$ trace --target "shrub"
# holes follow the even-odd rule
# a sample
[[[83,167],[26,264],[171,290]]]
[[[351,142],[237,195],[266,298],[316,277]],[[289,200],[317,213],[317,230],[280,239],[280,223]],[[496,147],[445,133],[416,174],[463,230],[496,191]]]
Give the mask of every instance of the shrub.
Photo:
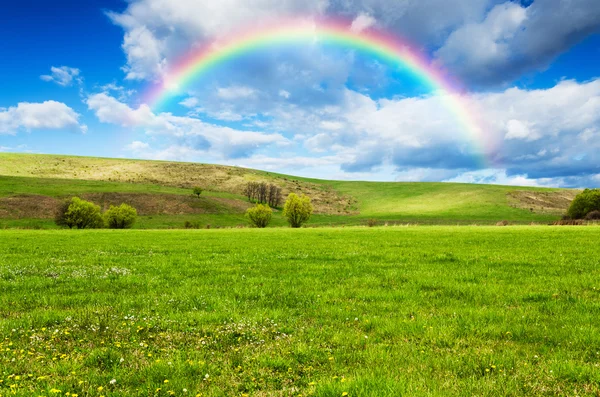
[[[377,219],[371,218],[367,220],[367,225],[368,227],[372,227],[377,226],[378,222]],[[386,225],[387,227],[387,222]]]
[[[600,211],[600,189],[587,189],[575,197],[568,211],[569,216],[574,219],[582,219],[589,213],[593,211]]]
[[[272,216],[272,209],[267,205],[259,204],[254,207],[247,210],[246,215],[249,219],[250,223],[254,226],[258,228],[263,228],[267,227],[271,220]]]
[[[585,218],[587,220],[600,220],[600,211],[596,210],[595,210],[588,213]]]
[[[102,215],[99,206],[87,201],[81,199],[77,197],[74,197],[61,206],[55,220],[59,226],[68,226],[70,229],[74,227],[78,229],[93,228],[101,228],[104,224]]]
[[[60,205],[55,214],[55,222],[56,226],[73,228],[75,226],[70,219],[67,219],[66,214],[68,210],[72,200],[64,200]]]
[[[113,229],[127,229],[132,227],[135,222],[137,218],[137,210],[131,206],[124,203],[117,207],[111,205],[109,209],[105,212],[104,216],[107,227]]]
[[[198,222],[185,221],[184,226],[187,229],[199,229],[200,227],[200,223]]]
[[[303,195],[300,197],[294,193],[290,193],[284,205],[283,215],[287,218],[288,222],[292,228],[299,228],[310,219],[313,209],[310,198]]]
[[[197,196],[199,198],[203,191],[204,190],[200,187],[194,187],[193,190],[193,194]]]
[[[501,221],[500,221],[496,223],[496,226],[508,226],[509,224],[509,222],[505,220]]]

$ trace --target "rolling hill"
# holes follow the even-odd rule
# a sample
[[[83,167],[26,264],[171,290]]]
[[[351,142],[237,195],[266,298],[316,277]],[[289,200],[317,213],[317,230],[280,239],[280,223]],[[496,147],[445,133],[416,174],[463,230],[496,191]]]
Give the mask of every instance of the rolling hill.
[[[576,194],[577,190],[512,187],[507,186],[441,183],[358,182],[318,180],[236,167],[191,163],[44,155],[0,153],[0,227],[53,228],[53,213],[61,200],[76,195],[95,202],[104,207],[125,202],[135,206],[140,214],[137,228],[181,228],[185,221],[197,222],[203,227],[229,227],[245,225],[244,211],[251,205],[242,193],[246,184],[251,181],[265,181],[279,185],[285,194],[292,192],[307,194],[312,198],[316,210],[311,225],[351,225],[364,224],[367,219],[377,219],[380,223],[397,224],[415,223],[424,224],[493,224],[502,219],[517,224],[550,222],[560,217]],[[192,186],[201,186],[205,191],[200,199],[191,195]],[[273,226],[282,226],[286,223],[279,211],[275,212]]]

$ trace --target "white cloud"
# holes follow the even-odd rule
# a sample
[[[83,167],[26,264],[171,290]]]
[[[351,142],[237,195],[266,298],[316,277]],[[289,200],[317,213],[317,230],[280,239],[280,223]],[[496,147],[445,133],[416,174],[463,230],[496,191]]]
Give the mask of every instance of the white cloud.
[[[438,95],[421,97],[374,100],[363,94],[346,90],[339,105],[319,108],[303,108],[284,103],[269,112],[272,117],[270,126],[272,130],[293,131],[298,135],[293,139],[315,154],[343,153],[347,162],[341,164],[346,172],[368,172],[391,163],[402,169],[406,168],[449,170],[456,174],[477,169],[484,165],[478,152],[484,149],[490,166],[505,168],[509,176],[528,175],[529,179],[554,178],[561,176],[599,174],[600,154],[600,79],[588,82],[563,81],[548,89],[531,90],[512,88],[497,92],[474,94],[460,98],[472,120],[484,120],[481,124],[482,133],[477,137],[447,106],[448,102],[456,104],[456,99]]]
[[[58,67],[52,66],[50,75],[41,75],[40,78],[45,81],[49,82],[53,82],[63,87],[70,86],[75,82],[79,84],[83,83],[82,82],[82,78],[80,76],[80,70],[76,68],[73,68],[65,66]]]
[[[515,140],[520,140],[533,141],[538,139],[542,136],[531,128],[532,126],[519,120],[511,119],[507,123],[505,139],[508,140],[514,139]]]
[[[169,137],[186,140],[192,140],[197,147],[201,147],[205,150],[211,149],[219,153],[226,158],[246,157],[258,149],[272,145],[284,145],[289,141],[280,134],[269,134],[251,131],[243,131],[221,126],[205,123],[198,118],[175,116],[169,113],[154,114],[150,108],[144,104],[135,109],[104,93],[91,95],[86,101],[90,110],[94,111],[100,121],[126,127],[141,128],[151,135],[163,135]]]
[[[127,65],[123,69],[126,73],[126,79],[131,80],[153,79],[162,78],[167,61],[164,56],[165,42],[157,38],[149,29],[144,26],[136,26],[126,31],[122,47],[127,56]]]
[[[173,61],[191,48],[199,48],[204,44],[227,37],[236,31],[254,28],[300,15],[309,20],[327,17],[348,19],[355,30],[367,29],[375,24],[396,33],[409,41],[436,46],[441,43],[449,32],[467,22],[479,21],[489,7],[501,0],[405,0],[401,1],[377,0],[239,0],[204,1],[190,0],[168,1],[164,0],[131,0],[123,13],[109,12],[112,21],[124,29],[123,49],[127,57],[127,64],[124,68],[129,79],[160,79]],[[319,64],[316,58],[313,63]]]
[[[257,93],[253,88],[241,86],[230,86],[232,87],[218,88],[217,92],[217,96],[222,99],[228,100],[243,99],[247,98],[252,97]]]
[[[138,152],[142,151],[147,150],[151,147],[148,143],[139,141],[133,141],[128,146],[127,144],[126,149],[134,152]]]
[[[291,93],[283,89],[279,91],[279,96],[285,99],[289,99],[291,97]]]
[[[471,171],[459,174],[455,177],[446,179],[445,182],[466,183],[489,184],[517,186],[535,186],[556,187],[558,186],[547,180],[546,183],[539,183],[542,181],[528,178],[527,175],[516,175],[508,176],[505,169],[487,169],[485,170]]]
[[[376,24],[377,20],[368,14],[362,13],[356,17],[352,22],[350,27],[351,31],[359,33],[365,30],[370,28]]]
[[[511,81],[525,71],[544,67],[559,54],[588,35],[600,31],[600,2],[593,0],[566,1],[560,0],[537,0],[527,7],[514,2],[508,1],[493,8],[482,21],[469,23],[456,29],[436,53],[438,60],[461,75],[465,80],[480,84],[493,84]]]
[[[63,103],[50,100],[40,103],[34,103],[22,102],[15,106],[4,109],[0,109],[0,134],[15,134],[21,130],[29,131],[37,129],[41,130],[60,129],[71,130],[69,131],[77,130],[85,133],[88,128],[84,125],[80,125],[79,120],[80,116],[74,110]]]
[[[193,97],[189,97],[178,103],[181,105],[187,108],[194,108],[198,106],[199,105],[199,101],[197,98]]]

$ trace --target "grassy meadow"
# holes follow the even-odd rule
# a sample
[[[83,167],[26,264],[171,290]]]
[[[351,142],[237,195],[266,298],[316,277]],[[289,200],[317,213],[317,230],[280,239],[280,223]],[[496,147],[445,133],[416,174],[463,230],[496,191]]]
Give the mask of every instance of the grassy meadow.
[[[598,395],[600,391],[600,227],[458,227],[410,227],[157,231],[46,231],[0,230],[0,396],[416,396],[465,396]]]

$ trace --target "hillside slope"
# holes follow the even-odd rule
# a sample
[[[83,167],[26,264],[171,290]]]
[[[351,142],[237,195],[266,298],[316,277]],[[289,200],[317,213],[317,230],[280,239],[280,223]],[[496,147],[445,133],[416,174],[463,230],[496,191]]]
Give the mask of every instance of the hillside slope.
[[[0,153],[0,227],[22,226],[51,227],[54,210],[61,200],[74,195],[78,195],[106,207],[123,202],[134,205],[142,216],[137,226],[146,228],[181,227],[186,220],[214,226],[235,226],[245,224],[244,212],[251,205],[241,193],[249,181],[264,181],[279,185],[285,194],[292,192],[310,195],[317,209],[312,224],[362,224],[370,217],[382,222],[435,224],[464,223],[492,224],[502,219],[515,223],[548,222],[557,218],[564,213],[577,190],[532,188],[486,185],[440,183],[404,183],[332,181],[303,178],[243,168],[204,164],[63,156]],[[200,199],[191,196],[190,188],[194,186],[202,186],[206,191]],[[274,218],[274,226],[286,224],[277,211]]]

